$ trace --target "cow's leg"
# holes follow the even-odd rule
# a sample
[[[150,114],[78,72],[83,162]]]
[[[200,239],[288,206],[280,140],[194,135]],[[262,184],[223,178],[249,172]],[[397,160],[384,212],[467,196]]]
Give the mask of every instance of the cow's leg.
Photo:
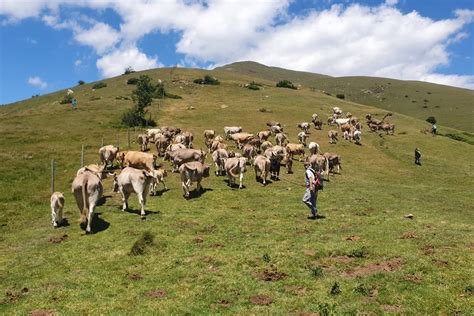
[[[52,224],[54,228],[57,228],[58,224],[57,226],[56,215],[56,207],[54,206],[51,207],[52,211]]]
[[[169,190],[168,189],[166,185],[164,179],[160,179],[160,180],[163,184],[165,190]]]
[[[203,190],[203,189],[201,185],[201,180],[197,180],[197,190],[200,195],[201,193]]]
[[[123,204],[122,211],[126,211],[128,208],[128,200],[131,193],[122,189],[121,191],[122,195],[122,200]]]
[[[57,219],[57,223],[60,225],[62,223],[63,219],[63,208],[61,207],[59,207],[58,210],[57,216],[58,215]]]
[[[140,214],[143,219],[145,216],[145,212],[144,208],[146,203],[146,194],[143,194],[143,192],[139,192],[141,191],[137,192],[137,196],[141,207],[141,212]]]
[[[91,225],[94,214],[95,206],[95,201],[89,201],[89,208],[88,221],[86,229],[86,234],[92,233],[91,232]]]
[[[241,171],[239,178],[239,189],[242,189],[242,182],[243,178],[243,174]]]

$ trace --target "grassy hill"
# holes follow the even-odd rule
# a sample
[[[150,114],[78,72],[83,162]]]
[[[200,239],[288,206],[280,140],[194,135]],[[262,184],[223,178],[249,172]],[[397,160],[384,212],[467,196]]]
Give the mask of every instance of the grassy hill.
[[[20,314],[49,311],[64,314],[158,313],[163,314],[258,314],[341,313],[472,314],[474,217],[472,209],[473,166],[471,157],[472,145],[445,137],[432,137],[419,132],[428,123],[395,111],[390,120],[397,125],[395,136],[372,134],[365,127],[361,147],[345,141],[328,145],[326,124],[322,131],[311,130],[310,141],[318,141],[322,150],[342,154],[341,175],[332,175],[319,196],[319,208],[325,219],[310,221],[306,217],[310,213],[301,201],[304,190],[303,165],[295,160],[293,174],[283,174],[282,179],[264,187],[255,181],[251,165],[245,175],[243,191],[230,189],[223,178],[212,175],[202,182],[206,191],[201,197],[184,200],[177,174],[171,174],[166,180],[169,190],[148,199],[146,221],[139,220],[137,196],[130,197],[131,212],[122,212],[120,195],[111,192],[111,179],[105,180],[105,203],[97,208],[93,235],[84,235],[78,224],[79,212],[70,191],[71,183],[80,164],[81,145],[85,145],[85,164],[97,162],[102,141],[127,149],[127,130],[115,127],[121,113],[133,104],[128,98],[134,87],[126,84],[127,79],[142,74],[138,73],[105,80],[107,87],[93,91],[91,83],[73,88],[79,105],[78,111],[59,103],[66,91],[61,91],[0,108],[1,157],[0,172],[0,264],[1,314]],[[156,81],[161,78],[171,93],[179,95],[184,99],[155,101],[149,111],[159,124],[179,126],[196,134],[195,148],[203,147],[202,131],[211,127],[220,133],[224,125],[241,125],[247,131],[258,132],[270,120],[281,121],[292,141],[296,141],[297,122],[310,119],[312,112],[327,116],[335,105],[360,117],[370,112],[380,119],[385,110],[342,100],[309,89],[293,90],[274,87],[275,81],[256,75],[223,70],[209,71],[194,69],[158,69],[144,72]],[[65,216],[71,225],[53,230],[49,206],[51,158],[56,160],[56,190],[66,192]],[[142,256],[130,256],[131,247],[145,232],[150,232],[155,239]],[[194,85],[191,80],[206,74],[215,75],[222,83],[218,86]],[[254,92],[241,86],[253,80],[261,82],[264,89]],[[423,167],[415,166],[413,155],[415,147],[421,148]],[[460,133],[441,126],[442,133]],[[132,140],[140,132],[131,130]],[[403,217],[412,212],[413,220]],[[131,150],[140,147],[132,142]]]
[[[302,85],[302,89],[314,89],[320,91],[325,91],[333,95],[344,94],[346,100],[404,114],[424,120],[431,115],[437,118],[439,124],[472,133],[474,132],[474,91],[470,90],[424,82],[414,81],[405,81],[385,78],[367,77],[341,77],[337,78],[305,72],[292,71],[280,68],[270,67],[253,62],[237,62],[216,69],[252,76],[270,81],[289,80],[296,84]]]

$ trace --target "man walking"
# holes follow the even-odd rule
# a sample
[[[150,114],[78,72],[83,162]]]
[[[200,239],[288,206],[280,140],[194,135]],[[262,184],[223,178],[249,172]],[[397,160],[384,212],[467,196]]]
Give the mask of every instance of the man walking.
[[[417,147],[415,150],[415,164],[420,165],[421,165],[421,160],[420,162],[421,157],[421,153],[419,149]]]
[[[305,165],[306,170],[305,171],[306,190],[302,201],[310,208],[311,214],[307,219],[312,219],[323,218],[318,214],[317,205],[317,191],[323,189],[323,184],[321,176],[318,170],[314,170],[309,162],[306,162]],[[319,169],[317,165],[314,168]]]

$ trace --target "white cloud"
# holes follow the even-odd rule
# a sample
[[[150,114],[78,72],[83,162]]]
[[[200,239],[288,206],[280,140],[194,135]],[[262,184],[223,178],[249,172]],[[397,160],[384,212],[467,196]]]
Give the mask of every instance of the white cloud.
[[[125,69],[130,66],[136,71],[159,67],[163,65],[157,62],[157,57],[150,58],[145,54],[141,52],[134,46],[130,47],[122,48],[106,55],[97,60],[96,65],[103,77],[111,77],[123,74]]]
[[[37,76],[32,76],[34,77],[29,77],[27,83],[33,86],[40,87],[38,88],[43,89],[47,88],[48,84],[39,77]]]
[[[78,67],[79,66],[82,64],[82,60],[78,59],[74,61],[74,66]]]
[[[445,75],[436,72],[439,67],[449,65],[452,59],[449,45],[469,38],[463,27],[474,21],[474,10],[457,9],[451,19],[434,20],[420,15],[416,11],[404,13],[397,9],[398,0],[383,0],[378,7],[358,4],[335,5],[324,11],[308,10],[301,16],[294,16],[288,9],[290,0],[261,1],[245,0],[237,1],[201,0],[114,0],[3,0],[0,4],[0,13],[11,19],[20,19],[32,16],[40,16],[46,24],[56,29],[71,29],[76,41],[81,44],[91,46],[100,56],[96,64],[102,75],[108,77],[122,73],[124,68],[130,65],[138,70],[159,65],[156,57],[148,57],[137,49],[137,42],[146,35],[155,32],[178,34],[179,38],[175,51],[184,55],[181,61],[185,65],[220,65],[239,60],[253,60],[274,66],[320,73],[336,76],[357,75],[379,76],[415,80],[429,80],[471,88],[471,76]],[[121,19],[120,30],[116,30],[109,25],[77,14],[68,20],[60,19],[63,7],[69,9],[86,7],[94,10],[108,8],[116,12]]]
[[[81,29],[76,31],[74,37],[76,41],[84,45],[92,46],[99,55],[105,52],[116,44],[117,44],[120,38],[119,33],[108,25],[101,22],[97,23],[91,28],[87,30],[83,30]]]
[[[418,80],[446,85],[460,87],[468,88],[469,89],[474,90],[474,76],[470,75],[452,75],[438,74],[432,73],[434,74],[428,74],[420,78]]]

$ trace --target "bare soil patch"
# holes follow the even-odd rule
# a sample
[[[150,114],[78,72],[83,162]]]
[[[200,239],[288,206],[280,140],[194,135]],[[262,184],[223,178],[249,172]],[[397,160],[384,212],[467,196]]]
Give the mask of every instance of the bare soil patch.
[[[153,290],[146,293],[145,295],[150,298],[164,298],[166,295],[166,291],[162,289],[157,289],[159,290]]]
[[[232,306],[232,302],[228,300],[224,299],[222,299],[218,301],[215,305],[217,305],[217,307],[226,308],[230,308],[228,307]]]
[[[411,282],[416,284],[420,284],[422,282],[422,278],[419,276],[413,274],[409,274],[404,277],[405,282],[406,281]]]
[[[38,310],[33,310],[28,313],[29,316],[50,316],[55,315],[55,311],[54,310],[50,310],[36,309]]]
[[[250,298],[250,302],[255,305],[270,305],[273,301],[274,300],[270,297],[266,295],[256,295],[251,297]]]
[[[286,273],[278,271],[276,267],[270,267],[261,272],[255,273],[254,276],[259,279],[264,281],[268,281],[272,282],[273,281],[278,281],[284,279],[288,276]]]
[[[48,242],[53,243],[61,243],[61,242],[66,240],[68,237],[67,233],[62,236],[49,237]]]
[[[401,307],[397,305],[396,305],[382,304],[384,305],[380,305],[380,307],[383,311],[387,312],[400,313],[401,311]]]
[[[415,232],[407,232],[403,233],[400,237],[400,239],[414,239],[418,238],[418,237]]]
[[[421,248],[421,249],[424,255],[432,255],[435,251],[435,250],[434,246],[430,245],[426,245]]]
[[[136,281],[143,279],[143,276],[139,275],[141,274],[135,273],[130,273],[132,274],[128,274],[127,277],[129,280]]]
[[[24,287],[18,292],[11,290],[7,290],[5,294],[6,298],[0,301],[0,305],[6,304],[20,300],[24,295],[28,294],[29,290],[28,288]]]
[[[197,243],[203,243],[204,240],[202,236],[198,236],[194,238],[194,242]]]
[[[449,263],[449,261],[441,259],[434,259],[436,258],[432,259],[432,262],[438,265],[444,266],[442,265],[448,265]]]
[[[344,237],[343,240],[352,241],[357,241],[361,239],[361,237],[357,236],[347,236],[349,237]]]
[[[348,277],[352,277],[368,275],[380,272],[392,272],[398,270],[402,265],[404,261],[400,258],[394,258],[387,261],[376,263],[369,264],[365,266],[353,268],[344,272],[343,275]]]
[[[294,295],[300,296],[304,296],[306,294],[307,290],[307,288],[299,285],[293,285],[291,286],[286,286],[285,289],[288,292]]]
[[[303,252],[305,255],[310,256],[314,256],[316,253],[316,251],[312,249],[304,249]]]

